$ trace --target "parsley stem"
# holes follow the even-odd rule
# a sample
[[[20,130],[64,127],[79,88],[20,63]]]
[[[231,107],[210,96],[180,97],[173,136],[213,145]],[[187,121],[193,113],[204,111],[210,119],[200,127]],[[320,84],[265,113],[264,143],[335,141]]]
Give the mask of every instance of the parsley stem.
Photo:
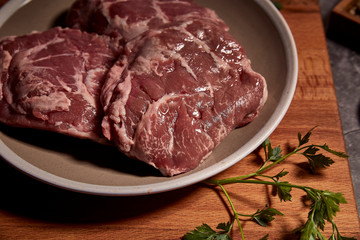
[[[271,164],[266,166],[267,161],[265,161],[264,165],[257,170],[256,172],[245,175],[243,175],[235,177],[223,179],[221,181],[227,182],[231,182],[237,180],[245,179],[257,176],[264,176],[259,173],[261,173],[285,160],[285,159],[303,149],[309,147],[308,145],[307,147],[297,148],[293,151],[287,154]],[[221,180],[210,179],[205,181],[208,183],[212,184],[216,184]]]
[[[297,188],[305,191],[308,192],[307,190],[316,190],[314,189],[306,186],[296,185],[290,183],[282,182],[275,182],[259,180],[240,179],[231,180],[227,179],[222,179],[224,180],[215,180],[216,182],[212,183],[219,186],[223,189],[223,187],[222,185],[234,183],[241,183],[260,184],[267,185],[280,186]]]
[[[217,185],[220,184],[220,181],[229,182],[242,179],[245,179],[256,176],[258,175],[256,173],[252,173],[250,174],[245,175],[229,178],[224,179],[220,180],[212,179],[205,180],[206,183],[213,184]]]
[[[245,240],[244,234],[242,229],[240,221],[238,217],[238,214],[231,199],[226,190],[221,184],[219,184],[217,185],[221,188],[225,195],[228,200],[229,203],[234,214],[234,218],[235,218],[238,224],[241,234],[243,240]],[[230,231],[232,227],[228,230]]]
[[[301,150],[302,149],[296,148],[295,150],[285,155],[279,159],[275,161],[269,165],[266,166],[264,165],[259,169],[256,171],[256,174],[258,174],[265,171],[270,168],[273,167],[273,166],[278,164],[285,160],[287,158]]]
[[[255,215],[253,214],[242,214],[238,213],[238,216],[247,217],[252,217]]]
[[[261,173],[276,165],[280,163],[292,155],[296,154],[301,150],[309,148],[313,146],[322,147],[318,145],[307,145],[309,146],[298,147],[291,152],[285,155],[279,159],[268,165],[265,164],[269,161],[265,161],[264,165],[259,168],[256,172],[249,174],[245,175],[224,179],[220,181],[230,181],[245,179],[250,178],[256,176],[264,176],[259,173]],[[216,183],[220,180],[209,179],[211,180],[207,180],[206,182],[213,184],[218,184]]]

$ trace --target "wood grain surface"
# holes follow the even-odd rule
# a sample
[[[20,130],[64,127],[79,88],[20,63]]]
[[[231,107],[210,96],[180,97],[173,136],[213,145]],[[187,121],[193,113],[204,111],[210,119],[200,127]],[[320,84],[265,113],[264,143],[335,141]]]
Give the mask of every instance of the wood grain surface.
[[[0,165],[0,239],[179,239],[187,232],[202,224],[206,223],[215,228],[218,223],[230,221],[231,212],[224,196],[218,189],[199,184],[166,193],[136,197],[113,197],[93,196],[71,192],[53,187],[35,180],[14,169],[1,160]],[[290,108],[282,122],[270,137],[274,145],[280,145],[284,150],[293,147],[297,144],[297,132],[304,133],[313,127],[318,125],[311,138],[312,143],[321,144],[326,143],[336,150],[345,151],[345,147],[325,38],[319,7],[316,0],[283,0],[282,14],[291,28],[297,47],[299,59],[299,73],[297,89]],[[226,187],[239,212],[250,213],[269,205],[283,212],[285,216],[279,216],[267,227],[262,227],[250,221],[242,221],[245,239],[259,239],[269,233],[269,239],[296,239],[293,230],[306,222],[309,204],[304,201],[304,192],[294,189],[292,202],[280,202],[277,196],[274,196],[271,187],[248,185],[226,185]],[[348,160],[335,157],[335,165],[314,174],[310,173],[306,160],[300,157],[291,157],[285,164],[267,172],[275,174],[284,168],[290,172],[285,180],[295,184],[311,186],[315,188],[343,193],[348,203],[341,205],[341,210],[335,219],[340,231],[344,236],[360,238],[359,218],[356,207]],[[214,178],[224,178],[245,174],[255,171],[259,165],[263,152],[259,149],[234,166]],[[239,230],[235,227],[231,235],[233,239],[242,239]],[[324,236],[330,237],[331,227],[327,223]]]

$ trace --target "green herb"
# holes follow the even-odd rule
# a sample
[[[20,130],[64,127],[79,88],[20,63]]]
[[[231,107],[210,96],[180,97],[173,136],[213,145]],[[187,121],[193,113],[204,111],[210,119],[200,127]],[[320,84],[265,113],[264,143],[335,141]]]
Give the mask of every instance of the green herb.
[[[347,154],[330,149],[327,144],[322,145],[308,144],[314,127],[303,136],[299,132],[298,137],[298,146],[292,151],[283,156],[279,145],[273,149],[270,139],[266,139],[262,145],[265,155],[265,160],[258,170],[250,174],[218,180],[214,179],[206,180],[206,184],[218,186],[225,195],[231,207],[233,214],[231,221],[226,223],[220,223],[214,231],[209,225],[204,224],[191,231],[183,236],[183,240],[196,240],[200,239],[215,240],[224,239],[231,240],[230,234],[236,220],[243,240],[245,239],[244,234],[239,217],[246,218],[259,224],[260,226],[265,227],[274,219],[276,215],[284,215],[280,211],[266,206],[252,214],[244,214],[237,211],[224,185],[238,183],[270,185],[274,186],[280,201],[292,201],[291,191],[294,189],[299,189],[305,192],[307,197],[311,202],[307,220],[305,224],[297,229],[301,239],[326,239],[322,234],[326,221],[333,225],[333,232],[329,239],[338,240],[347,240],[356,238],[348,238],[341,235],[334,221],[337,212],[340,211],[340,204],[347,203],[342,193],[334,193],[327,190],[319,190],[311,187],[294,184],[280,180],[290,172],[283,170],[272,176],[264,174],[265,171],[276,166],[293,155],[297,154],[301,155],[307,159],[312,172],[320,168],[324,168],[329,166],[335,162],[332,159],[318,152],[322,150],[339,157],[346,158]],[[261,239],[264,240],[269,239],[268,234]]]
[[[249,216],[250,218],[251,216],[251,220],[255,220],[260,226],[266,227],[267,224],[273,220],[275,215],[283,215],[281,212],[273,208],[267,208],[267,207],[261,210],[257,210],[257,212]]]
[[[259,240],[268,240],[269,234],[266,235],[262,238]]]
[[[278,10],[281,10],[282,8],[282,6],[280,2],[278,1],[272,1],[275,6]]]
[[[229,222],[227,223],[221,223],[216,227],[221,231],[216,231],[212,229],[209,225],[205,224],[202,225],[198,227],[194,230],[189,233],[188,233],[182,238],[189,240],[207,239],[222,240],[229,240],[231,239],[229,235],[229,233],[232,227],[230,223]]]

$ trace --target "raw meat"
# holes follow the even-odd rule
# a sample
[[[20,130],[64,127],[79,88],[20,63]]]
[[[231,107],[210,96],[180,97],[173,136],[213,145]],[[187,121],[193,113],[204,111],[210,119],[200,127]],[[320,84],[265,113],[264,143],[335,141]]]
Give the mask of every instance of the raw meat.
[[[253,71],[244,50],[230,34],[226,25],[213,11],[199,6],[189,0],[77,0],[69,12],[67,19],[69,26],[98,34],[89,34],[76,30],[56,28],[44,32],[18,37],[9,37],[0,41],[0,121],[10,125],[45,129],[102,142],[106,139],[130,157],[143,161],[160,170],[163,175],[173,176],[196,168],[231,131],[252,121],[259,113],[267,98],[267,89],[265,80],[260,74]]]
[[[85,33],[72,29],[54,28],[43,32],[35,32],[27,35],[16,37],[6,37],[0,41],[0,121],[9,125],[21,127],[28,127],[49,130],[77,137],[90,139],[100,142],[105,142],[100,125],[103,115],[102,108],[99,101],[99,95],[106,74],[117,58],[122,49],[119,45],[117,39]]]
[[[188,19],[201,17],[203,18],[209,18],[225,28],[228,27],[216,15],[212,10],[199,6],[190,0],[112,0],[77,0],[73,5],[67,16],[67,24],[69,27],[78,28],[85,31],[94,32],[111,36],[123,37],[125,43],[126,42],[148,30],[160,27],[165,23],[169,23],[183,19]]]
[[[218,22],[200,18],[191,18],[187,20],[183,18],[150,30],[127,43],[124,50],[125,54],[111,69],[103,87],[101,98],[105,114],[102,124],[105,137],[116,144],[120,150],[129,156],[143,161],[157,168],[165,175],[173,176],[193,169],[209,155],[212,151],[234,128],[242,126],[250,122],[256,117],[266,101],[267,95],[266,83],[263,77],[251,69],[250,62],[241,46]]]

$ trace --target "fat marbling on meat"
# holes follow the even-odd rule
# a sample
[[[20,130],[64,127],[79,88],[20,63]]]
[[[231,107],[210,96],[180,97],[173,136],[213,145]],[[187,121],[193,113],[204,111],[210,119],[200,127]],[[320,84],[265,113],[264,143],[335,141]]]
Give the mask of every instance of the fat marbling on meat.
[[[103,116],[103,112],[99,99],[100,91],[107,72],[114,62],[122,48],[116,39],[110,39],[109,37],[86,33],[73,29],[54,28],[43,32],[34,32],[26,35],[6,37],[0,40],[0,121],[6,124],[19,127],[28,127],[53,131],[77,137],[90,139],[104,143],[104,139],[100,125]]]
[[[102,124],[103,134],[127,155],[145,162],[157,168],[165,175],[171,176],[191,170],[198,166],[227,135],[235,128],[245,125],[256,117],[267,99],[267,91],[265,79],[259,74],[253,71],[244,50],[230,34],[226,25],[212,10],[200,6],[190,0],[77,0],[72,7],[67,18],[69,26],[105,35],[121,37],[125,45],[124,54],[112,68],[102,89],[101,100],[105,114]]]
[[[234,128],[242,126],[253,120],[258,114],[267,99],[267,91],[265,79],[259,74],[253,71],[242,47],[217,20],[211,21],[203,18],[193,17],[186,20],[175,21],[147,31],[126,44],[124,49],[125,53],[111,69],[103,87],[101,98],[105,114],[102,125],[105,137],[116,144],[120,150],[129,156],[143,161],[157,168],[165,175],[173,176],[193,169],[199,165],[212,151]]]
[[[215,21],[224,28],[227,29],[227,27],[221,19],[217,17],[214,11],[200,6],[190,0],[76,0],[72,6],[67,16],[67,26],[80,29],[84,31],[94,32],[105,35],[121,37],[126,42],[150,29],[154,29],[160,27],[164,24],[173,22],[182,19],[189,19],[200,16],[204,19],[209,17],[210,21]]]
[[[197,167],[233,129],[249,123],[259,114],[267,98],[267,89],[265,80],[260,74],[253,71],[243,48],[230,34],[226,25],[213,11],[199,6],[190,0],[77,0],[69,11],[67,22],[73,29],[55,28],[18,37],[8,37],[0,40],[0,121],[12,126],[38,128],[102,142],[107,139],[128,156],[145,162],[160,170],[163,175],[172,176],[189,171]],[[95,32],[90,34],[82,31]]]

